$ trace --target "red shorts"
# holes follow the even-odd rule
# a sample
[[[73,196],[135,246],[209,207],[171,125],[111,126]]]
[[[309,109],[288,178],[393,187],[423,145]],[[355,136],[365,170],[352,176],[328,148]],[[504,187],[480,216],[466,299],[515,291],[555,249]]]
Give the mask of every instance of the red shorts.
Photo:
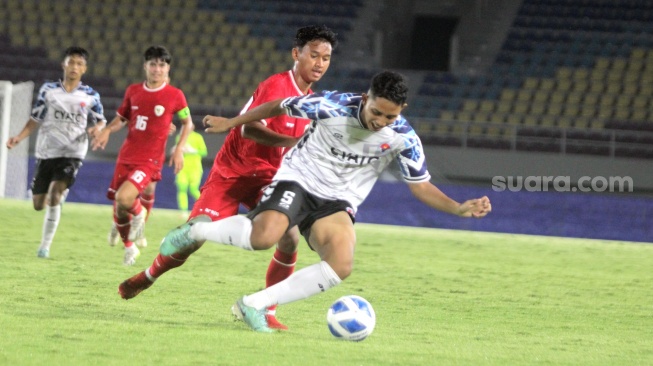
[[[130,164],[117,163],[115,169],[113,178],[107,193],[107,198],[112,201],[115,200],[115,194],[120,187],[125,181],[129,181],[138,189],[139,193],[142,193],[146,186],[151,182],[157,182],[161,180],[161,168],[152,163]]]
[[[210,217],[212,221],[220,220],[238,214],[239,205],[241,204],[250,210],[255,207],[261,196],[263,189],[272,182],[271,178],[249,177],[239,177],[227,178],[222,176],[215,171],[212,171],[207,181],[201,189],[201,194],[198,200],[196,201],[190,214],[188,219],[201,215],[206,215]]]

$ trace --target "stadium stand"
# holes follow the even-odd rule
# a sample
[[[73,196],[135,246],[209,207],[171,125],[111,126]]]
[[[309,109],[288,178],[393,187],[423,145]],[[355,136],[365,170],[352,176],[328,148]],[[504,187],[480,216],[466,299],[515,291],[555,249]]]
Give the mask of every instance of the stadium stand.
[[[236,113],[248,99],[258,83],[272,73],[288,69],[293,64],[289,53],[296,28],[308,24],[326,24],[338,31],[341,41],[351,29],[351,18],[355,17],[362,3],[358,1],[347,2],[306,0],[277,2],[261,1],[222,1],[140,0],[135,2],[126,0],[104,1],[92,0],[81,3],[73,0],[63,0],[55,2],[41,2],[37,0],[0,0],[0,10],[9,17],[0,27],[0,69],[4,78],[13,81],[55,79],[60,77],[59,55],[67,45],[76,44],[83,46],[91,52],[92,61],[85,80],[100,91],[108,111],[117,108],[127,85],[142,78],[142,51],[151,44],[162,44],[169,48],[173,55],[172,83],[183,89],[194,112],[200,115],[211,113]]]
[[[419,82],[406,114],[412,120],[425,143],[478,148],[523,150],[653,158],[653,2],[642,0],[524,0],[493,66],[485,73],[470,75],[428,71]],[[8,16],[0,26],[0,74],[11,81],[55,79],[60,78],[59,53],[69,44],[79,44],[91,50],[92,62],[85,80],[100,92],[109,115],[119,105],[125,86],[142,78],[141,53],[150,44],[165,44],[173,54],[172,83],[184,89],[194,114],[235,114],[247,100],[258,83],[268,75],[288,68],[291,63],[289,49],[296,28],[306,24],[326,24],[338,32],[341,42],[346,42],[365,1],[311,0],[252,1],[229,0],[110,0],[40,2],[36,0],[0,0],[0,11]],[[365,91],[371,76],[378,70],[361,67],[343,68],[334,62],[327,76],[315,89]]]
[[[609,1],[539,0],[525,0],[490,71],[485,74],[473,76],[444,73],[430,73],[426,75],[413,104],[413,112],[417,117],[438,118],[439,127],[420,126],[426,133],[424,140],[443,145],[558,152],[630,157],[653,158],[653,52],[653,5],[650,1],[626,0]]]

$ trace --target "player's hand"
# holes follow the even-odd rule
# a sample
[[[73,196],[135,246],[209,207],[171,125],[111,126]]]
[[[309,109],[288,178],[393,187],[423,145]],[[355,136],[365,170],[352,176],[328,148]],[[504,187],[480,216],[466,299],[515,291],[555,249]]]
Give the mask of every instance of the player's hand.
[[[110,131],[107,127],[94,136],[91,142],[92,150],[95,151],[98,149],[100,149],[104,150],[109,140]]]
[[[11,149],[19,143],[20,141],[16,136],[9,138],[6,142],[6,147],[9,149]]]
[[[484,197],[476,199],[469,200],[460,205],[459,212],[460,216],[477,218],[481,218],[485,216],[490,213],[492,209],[490,201],[488,197],[484,195]]]
[[[100,131],[101,131],[96,124],[95,126],[89,127],[87,130],[88,135],[92,138],[95,138]]]
[[[184,164],[183,150],[178,148],[176,148],[171,157],[169,162],[169,166],[174,166],[174,174],[178,174],[182,169]]]
[[[223,117],[206,115],[203,119],[203,123],[206,128],[206,133],[220,133],[228,131],[231,128],[228,123],[229,119]]]

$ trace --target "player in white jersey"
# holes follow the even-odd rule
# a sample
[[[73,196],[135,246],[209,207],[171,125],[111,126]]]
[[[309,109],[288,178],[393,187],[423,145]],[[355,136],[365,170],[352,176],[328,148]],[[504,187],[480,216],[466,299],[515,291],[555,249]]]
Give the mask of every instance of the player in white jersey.
[[[457,216],[482,218],[492,210],[488,197],[468,200],[461,204],[448,197],[431,183],[420,140],[412,128],[400,113],[406,105],[407,88],[403,76],[397,73],[387,71],[374,75],[370,90],[365,94],[328,92],[271,101],[231,119],[209,116],[204,119],[208,132],[221,132],[246,123],[283,114],[313,120],[311,127],[291,151],[287,153],[270,187],[266,189],[257,207],[246,216],[235,216],[213,222],[190,222],[168,233],[159,248],[163,255],[169,255],[182,250],[196,241],[206,240],[250,250],[270,249],[290,227],[297,225],[311,248],[318,253],[322,261],[298,271],[284,281],[238,300],[232,309],[237,318],[243,320],[253,329],[260,332],[272,332],[266,321],[265,309],[272,305],[289,303],[315,295],[336,285],[351,274],[356,237],[353,224],[358,205],[366,198],[379,175],[392,161],[396,161],[413,195],[428,206]]]
[[[87,129],[89,114],[93,122],[106,122],[99,94],[90,87],[81,83],[81,78],[86,71],[89,53],[81,47],[70,47],[65,50],[62,65],[64,76],[62,81],[44,83],[40,89],[29,119],[19,134],[8,139],[6,146],[11,149],[39,128],[36,142],[35,153],[37,160],[36,171],[31,186],[34,210],[40,211],[47,207],[43,226],[41,243],[37,253],[38,257],[48,258],[51,244],[60,220],[61,212],[61,203],[68,191],[75,181],[77,173],[88,150]]]

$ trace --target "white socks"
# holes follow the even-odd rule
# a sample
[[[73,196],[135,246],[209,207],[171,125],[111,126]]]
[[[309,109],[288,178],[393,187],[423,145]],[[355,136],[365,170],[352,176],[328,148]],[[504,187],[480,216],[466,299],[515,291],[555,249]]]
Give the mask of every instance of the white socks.
[[[59,223],[61,214],[61,205],[51,206],[46,205],[46,210],[42,230],[42,237],[41,244],[39,248],[40,250],[42,249],[49,250],[51,245]]]
[[[244,304],[260,310],[276,304],[285,304],[310,297],[325,291],[339,284],[341,280],[327,262],[323,261],[302,269],[296,272],[286,279],[270,287],[244,298]],[[235,246],[248,250],[253,250],[250,239],[252,228],[252,221],[244,216],[237,215],[213,222],[197,222],[193,224],[189,232],[190,238],[196,241],[210,241],[222,244]]]
[[[207,240],[222,244],[230,245],[242,248],[248,250],[253,250],[251,244],[250,237],[252,230],[252,224],[251,220],[244,216],[237,215],[213,222],[197,222],[190,228],[190,238],[196,241],[203,241]]]
[[[251,295],[245,296],[244,301],[245,305],[254,307],[259,310],[266,308],[273,305],[281,305],[310,297],[325,291],[339,284],[341,280],[327,262],[323,261],[297,271],[285,280],[263,290]]]

